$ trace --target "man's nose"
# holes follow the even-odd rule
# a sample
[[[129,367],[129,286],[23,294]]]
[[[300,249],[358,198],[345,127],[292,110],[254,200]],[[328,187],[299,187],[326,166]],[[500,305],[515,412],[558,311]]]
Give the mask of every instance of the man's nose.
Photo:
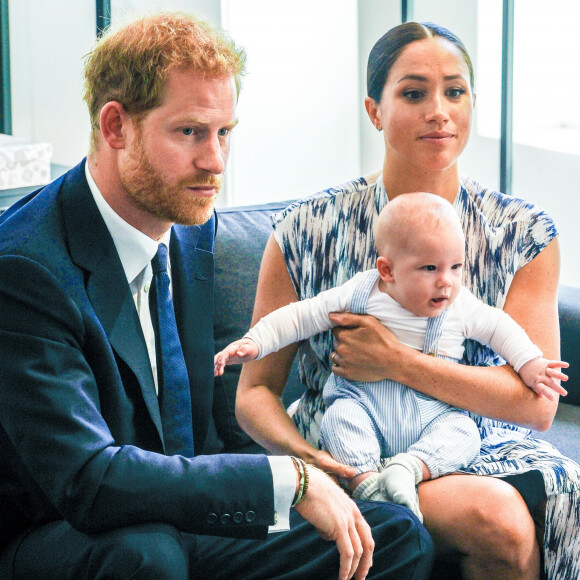
[[[201,143],[194,162],[196,168],[201,169],[215,175],[219,175],[223,173],[225,169],[227,158],[227,153],[223,151],[221,143],[218,136],[209,136]]]

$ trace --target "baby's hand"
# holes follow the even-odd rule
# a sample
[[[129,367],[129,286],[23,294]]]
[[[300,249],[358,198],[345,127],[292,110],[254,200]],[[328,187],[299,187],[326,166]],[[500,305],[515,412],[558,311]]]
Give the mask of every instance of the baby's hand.
[[[243,338],[229,344],[226,348],[215,355],[214,360],[214,376],[219,376],[223,374],[226,365],[237,364],[242,364],[253,360],[258,356],[259,352],[257,344],[252,340],[248,338]]]
[[[519,375],[527,386],[533,390],[539,397],[543,396],[553,401],[557,399],[555,392],[563,396],[567,395],[567,391],[561,386],[558,381],[567,381],[569,377],[558,370],[558,369],[570,367],[568,363],[563,361],[552,361],[539,357],[529,361],[522,366],[519,371]]]

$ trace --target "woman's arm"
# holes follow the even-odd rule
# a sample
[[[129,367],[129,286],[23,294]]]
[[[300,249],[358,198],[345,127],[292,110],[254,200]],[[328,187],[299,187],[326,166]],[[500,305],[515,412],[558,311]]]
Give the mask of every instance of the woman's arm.
[[[242,428],[263,447],[276,454],[294,454],[326,471],[331,471],[344,478],[354,477],[354,469],[340,464],[331,459],[329,454],[312,447],[299,433],[283,405],[281,399],[298,346],[293,344],[258,361],[253,361],[243,366],[238,386],[236,401],[236,416]],[[258,282],[252,325],[272,311],[285,305],[298,300],[281,251],[275,239],[271,236],[266,246],[262,260]]]
[[[398,342],[394,336],[372,317],[347,314],[332,314],[333,321],[341,327],[334,330],[340,367],[333,367],[333,372],[346,378],[364,381],[390,378],[440,400],[485,416],[518,424],[542,431],[550,428],[558,403],[541,398],[525,386],[513,369],[507,365],[500,367],[471,367],[448,362],[425,355]],[[516,273],[507,296],[504,310],[524,328],[533,342],[539,346],[546,358],[559,360],[559,331],[557,307],[557,297],[559,266],[559,249],[556,238],[529,263]]]

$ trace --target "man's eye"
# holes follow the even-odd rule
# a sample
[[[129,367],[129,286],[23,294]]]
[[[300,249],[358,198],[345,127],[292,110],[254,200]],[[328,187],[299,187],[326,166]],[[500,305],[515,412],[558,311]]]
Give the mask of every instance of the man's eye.
[[[223,128],[218,131],[219,136],[224,137],[228,136],[231,130],[228,128]]]
[[[190,136],[194,134],[194,129],[192,128],[184,128],[183,130],[182,128],[182,133],[187,136]]]

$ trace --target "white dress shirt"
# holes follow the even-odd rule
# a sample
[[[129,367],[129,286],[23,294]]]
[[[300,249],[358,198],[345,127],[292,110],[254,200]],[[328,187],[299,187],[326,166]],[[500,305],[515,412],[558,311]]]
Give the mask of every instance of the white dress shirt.
[[[86,162],[85,172],[89,187],[102,217],[111,235],[120,259],[133,296],[143,332],[153,373],[156,391],[158,392],[157,364],[155,344],[155,336],[149,306],[149,294],[152,278],[151,260],[156,254],[159,243],[163,243],[169,248],[171,230],[167,231],[159,242],[154,240],[129,224],[114,211],[104,198],[91,175]],[[274,504],[277,522],[269,528],[270,532],[289,530],[289,513],[296,489],[296,474],[293,462],[288,456],[268,456],[272,473],[274,488]],[[171,267],[168,253],[168,273],[171,281]]]

